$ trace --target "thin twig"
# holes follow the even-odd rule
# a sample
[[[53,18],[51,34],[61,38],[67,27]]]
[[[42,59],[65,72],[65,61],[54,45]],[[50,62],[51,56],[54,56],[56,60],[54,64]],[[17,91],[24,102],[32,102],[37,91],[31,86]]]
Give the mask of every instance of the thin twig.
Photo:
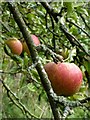
[[[39,46],[38,45],[36,49],[39,51],[43,51],[46,52],[47,51],[50,56],[51,54],[51,57],[56,59],[58,61],[63,62],[64,60],[63,61],[63,56],[62,56],[58,54],[57,54],[50,49],[46,46],[42,44]]]
[[[0,70],[0,73],[9,74],[13,74],[11,75],[16,74],[21,72],[19,71],[12,72]]]
[[[64,33],[70,42],[73,46],[75,45],[79,47],[86,55],[90,56],[90,55],[84,48],[81,44],[75,37],[76,36],[74,36],[68,32],[65,26],[66,25],[61,25],[60,27],[61,29]]]
[[[5,23],[0,20],[0,22],[6,30],[6,31],[10,32],[10,30],[5,24]]]
[[[58,20],[57,16],[61,15],[60,14],[56,12],[55,13],[53,8],[52,10],[52,7],[46,2],[41,2],[42,5],[50,15],[52,15],[55,21],[58,22]]]
[[[13,103],[22,111],[22,113],[28,117],[25,113],[25,111],[23,111],[22,107],[18,104],[17,104],[16,100],[13,99],[10,95],[8,89],[3,85],[5,88],[6,89],[7,89],[7,95],[12,102]]]
[[[6,83],[3,80],[0,79],[1,82],[1,81],[4,87],[6,89],[9,96],[12,101],[16,106],[19,107],[22,111],[24,111],[24,113],[27,113],[25,115],[28,113],[31,117],[38,118],[37,116],[34,115],[34,114],[30,113],[30,111],[25,107],[25,105],[22,104],[19,98],[16,96],[17,95],[12,92],[12,90],[9,88],[9,86],[6,85]],[[9,94],[11,94],[16,100],[19,103],[19,105],[11,97]],[[21,105],[19,106],[19,105]],[[20,107],[20,106],[22,106]],[[22,108],[21,108],[22,107]]]
[[[90,28],[87,24],[85,20],[85,19],[81,13],[80,12],[80,16],[82,19],[87,28],[90,30]]]
[[[53,33],[52,43],[54,48],[54,52],[56,49],[56,44],[55,39],[55,35]],[[53,18],[50,14],[51,24],[52,22],[52,29],[54,33],[55,31],[55,30],[54,26],[55,28]]]
[[[55,31],[50,30],[47,23],[48,23],[47,18],[47,14],[49,13],[46,13],[45,17],[46,25],[46,29],[47,29],[55,36],[59,37],[60,36],[56,33],[55,32]]]
[[[46,107],[47,104],[43,106],[42,111],[39,118],[41,119],[43,116],[48,107]]]
[[[90,36],[85,30],[75,23],[71,21],[68,19],[66,19],[66,21],[72,24],[78,28],[84,32],[82,33],[85,33],[90,39]]]

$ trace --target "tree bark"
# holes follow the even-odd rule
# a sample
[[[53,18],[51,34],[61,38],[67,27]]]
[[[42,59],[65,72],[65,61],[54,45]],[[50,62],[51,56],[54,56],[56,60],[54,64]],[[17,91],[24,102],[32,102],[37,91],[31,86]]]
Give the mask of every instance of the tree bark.
[[[14,19],[18,25],[20,29],[20,31],[21,31],[24,38],[29,48],[32,59],[34,64],[36,64],[36,68],[40,77],[42,84],[45,90],[49,100],[53,114],[55,120],[61,120],[61,116],[59,111],[58,110],[55,102],[53,98],[54,98],[54,93],[52,89],[51,85],[49,81],[46,73],[40,60],[39,59],[37,52],[33,43],[33,41],[31,37],[30,33],[26,25],[25,24],[25,23],[17,7],[14,3],[9,3],[8,1],[8,6],[10,10],[10,11],[13,15]]]

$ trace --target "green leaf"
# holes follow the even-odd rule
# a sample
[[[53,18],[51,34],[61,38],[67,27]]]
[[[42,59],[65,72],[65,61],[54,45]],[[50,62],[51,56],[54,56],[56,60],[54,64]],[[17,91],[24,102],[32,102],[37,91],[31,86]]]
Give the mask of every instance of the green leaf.
[[[64,5],[67,9],[67,14],[68,16],[72,13],[73,9],[73,3],[71,2],[64,2]]]
[[[27,86],[27,87],[31,92],[35,92],[36,91],[35,86],[31,83],[30,82]]]
[[[88,61],[84,61],[84,65],[88,73],[90,74],[90,62]]]

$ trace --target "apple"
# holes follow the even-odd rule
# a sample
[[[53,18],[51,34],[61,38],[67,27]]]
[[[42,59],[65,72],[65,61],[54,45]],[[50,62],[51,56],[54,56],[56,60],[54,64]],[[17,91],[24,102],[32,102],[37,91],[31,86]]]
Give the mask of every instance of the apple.
[[[38,46],[39,44],[40,46],[40,42],[37,36],[33,35],[31,35],[32,39],[34,43],[34,45]],[[28,47],[25,41],[22,43],[23,47],[23,52],[26,52],[29,56],[30,54],[30,52]]]
[[[83,76],[81,71],[79,67],[73,63],[69,63],[65,62],[62,63],[58,62],[57,64],[53,62],[52,62],[45,64],[45,66],[44,67],[50,81],[53,89],[54,91],[57,95],[70,96],[74,94],[79,91],[80,88],[82,83]]]
[[[25,42],[22,42],[23,49],[23,53],[26,52],[29,56],[30,54],[30,52],[28,47],[26,43],[26,41],[24,41]]]
[[[13,54],[20,55],[22,52],[23,46],[22,48],[22,43],[16,38],[12,38],[7,40],[6,39],[5,43],[10,49]]]
[[[37,36],[33,35],[31,35],[32,38],[34,43],[36,46],[40,45],[40,42]]]

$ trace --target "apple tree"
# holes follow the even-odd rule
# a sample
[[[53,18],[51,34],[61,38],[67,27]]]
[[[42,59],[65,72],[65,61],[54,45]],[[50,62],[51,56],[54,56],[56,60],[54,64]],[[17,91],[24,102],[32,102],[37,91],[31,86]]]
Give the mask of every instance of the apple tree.
[[[1,11],[0,16],[1,14],[0,25],[1,29],[0,42],[0,81],[1,103],[2,103],[1,107],[0,118],[4,119],[5,118],[32,118],[36,119],[49,118],[54,118],[55,120],[59,120],[63,118],[67,119],[72,118],[90,118],[90,112],[89,114],[90,108],[90,33],[90,1],[84,1],[80,2],[76,0],[73,2],[64,2],[63,0],[60,2],[0,2],[1,7]],[[79,91],[74,94],[69,96],[57,95],[54,91],[48,76],[43,66],[46,64],[53,62],[56,64],[59,62],[64,63],[62,62],[74,63],[79,67],[82,72],[83,78]],[[25,51],[22,50],[22,53],[18,55],[12,53],[12,50],[7,46],[6,41],[14,37],[20,41],[21,43],[25,42],[30,53],[29,54]],[[39,45],[35,45],[31,34],[36,35],[40,43]],[[66,72],[60,75],[65,77],[66,73],[68,74],[67,70]],[[73,73],[69,73],[72,74],[75,72],[72,66]],[[52,77],[55,74],[50,73]],[[68,82],[63,86],[67,86]],[[51,68],[53,72],[54,67]],[[79,76],[75,76],[76,79]],[[15,47],[12,48],[14,51]],[[16,48],[19,50],[19,47]],[[21,48],[24,49],[24,47]],[[66,91],[69,92],[71,91]]]

